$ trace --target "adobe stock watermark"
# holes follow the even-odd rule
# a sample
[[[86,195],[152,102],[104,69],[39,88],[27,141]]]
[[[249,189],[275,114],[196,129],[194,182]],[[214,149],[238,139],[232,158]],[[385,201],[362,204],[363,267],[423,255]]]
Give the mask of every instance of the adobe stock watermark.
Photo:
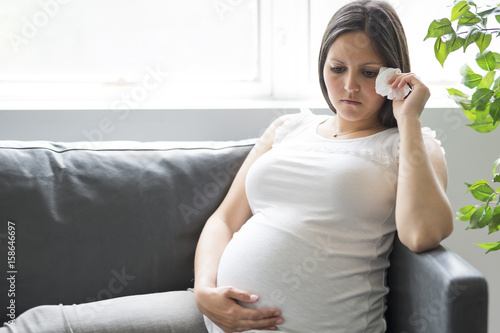
[[[442,149],[446,157],[446,144],[449,140],[450,135],[464,127],[468,119],[459,108],[447,108],[442,112],[441,116],[444,126],[440,127],[438,126],[430,128],[435,134],[434,138],[431,133],[423,131],[425,150],[416,150],[409,153],[403,165],[395,170],[389,167],[387,168],[384,176],[388,182],[392,184],[398,181],[398,179],[403,181],[414,176],[414,169],[418,168],[428,161],[429,148],[435,149]],[[429,142],[435,140],[441,148],[436,145],[430,145]],[[397,160],[398,164],[399,166],[399,160]],[[428,127],[424,125],[423,127]]]
[[[39,34],[40,30],[44,28],[49,24],[51,20],[59,14],[61,7],[71,2],[73,0],[38,0],[39,8],[31,17],[24,16],[21,18],[22,22],[20,33],[9,32],[7,35],[9,41],[15,51],[19,52],[21,47],[26,45]]]
[[[290,266],[291,268],[282,272],[281,278],[282,286],[290,291],[295,292],[301,288],[303,283],[308,283],[308,281],[317,271],[320,265],[327,260],[329,256],[335,253],[335,250],[346,246],[341,242],[332,240],[332,235],[329,234],[324,236],[317,236],[316,241],[318,245],[312,250],[311,255],[305,257],[298,263]],[[261,307],[268,308],[278,307],[287,301],[286,295],[287,293],[281,288],[276,288],[268,295],[267,299],[261,301]]]
[[[293,265],[291,269],[283,272],[281,281],[289,285],[290,289],[295,291],[300,289],[302,282],[308,280],[317,270],[321,262],[327,261],[329,255],[333,254],[335,249],[338,249],[344,246],[338,241],[332,241],[332,235],[330,233],[324,237],[317,236],[316,240],[319,245],[314,250],[312,255],[304,258],[303,259],[300,264]]]
[[[212,5],[221,20],[224,20],[227,12],[231,12],[235,10],[235,8],[241,5],[245,0],[213,0]]]
[[[122,93],[120,97],[112,102],[111,107],[113,116],[109,117],[104,117],[99,120],[96,127],[82,130],[82,133],[91,145],[96,145],[105,140],[105,136],[113,133],[116,129],[118,123],[127,119],[130,113],[130,110],[136,108],[147,99],[151,92],[159,88],[165,81],[169,74],[161,69],[157,63],[154,67],[148,65],[145,69],[146,73],[141,82],[137,84],[127,93]]]
[[[127,275],[125,267],[122,267],[120,272],[115,269],[111,269],[111,277],[106,288],[101,289],[97,292],[95,297],[89,297],[85,300],[90,303],[82,304],[82,312],[87,320],[92,320],[97,315],[104,310],[104,305],[100,301],[113,298],[116,295],[120,293],[128,286],[130,281],[133,281],[136,277],[132,275]]]
[[[423,333],[428,332],[428,325],[432,318],[433,317],[438,317],[446,312],[446,305],[451,303],[455,301],[467,287],[461,285],[457,283],[450,286],[450,289],[441,293],[440,297],[433,299],[427,306],[419,308],[418,310],[411,314],[408,319],[411,326],[415,328],[417,333]],[[405,331],[400,333],[406,333]]]
[[[281,126],[286,126],[285,124],[286,120],[280,123],[276,123],[277,120],[283,116],[300,117],[300,114],[297,112],[286,112],[291,109],[281,108],[273,108],[271,111],[272,117],[273,119],[271,123],[268,123],[257,132],[257,138],[259,139],[254,147],[255,153],[262,153],[262,148],[267,149],[267,148],[259,146],[259,141],[273,141],[275,137],[275,133],[277,129]],[[253,139],[256,137],[250,137],[246,139]]]
[[[448,142],[448,136],[447,134],[450,130],[455,131],[464,128],[465,124],[468,120],[462,110],[458,108],[448,108],[444,111],[442,115],[442,119],[446,125],[446,129],[439,127],[434,129],[437,134],[437,138],[443,143]]]
[[[207,208],[210,203],[210,200],[220,195],[221,191],[229,185],[233,175],[235,175],[239,168],[240,164],[235,161],[227,162],[225,169],[216,172],[212,171],[208,172],[208,175],[211,179],[211,181],[201,185],[192,189],[193,194],[191,201],[187,203],[183,202],[178,205],[178,209],[182,216],[186,224],[190,224],[193,216],[197,216],[203,209]]]
[[[7,316],[9,319],[8,324],[15,325],[16,315],[16,278],[17,274],[16,253],[16,226],[15,222],[7,221],[7,272],[6,270],[8,285],[7,295],[8,301],[7,312]]]

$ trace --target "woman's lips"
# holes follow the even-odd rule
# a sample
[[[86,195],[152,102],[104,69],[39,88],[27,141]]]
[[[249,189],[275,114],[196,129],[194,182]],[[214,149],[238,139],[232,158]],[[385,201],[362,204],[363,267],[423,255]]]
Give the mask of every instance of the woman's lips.
[[[347,99],[343,99],[342,102],[348,105],[357,105],[361,104],[361,102],[353,100]]]

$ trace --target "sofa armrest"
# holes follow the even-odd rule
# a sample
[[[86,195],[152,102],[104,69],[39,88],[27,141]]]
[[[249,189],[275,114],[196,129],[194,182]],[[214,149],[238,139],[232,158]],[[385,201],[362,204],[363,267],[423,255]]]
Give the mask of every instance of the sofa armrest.
[[[487,333],[487,317],[488,293],[486,280],[480,272],[456,254],[442,246],[423,253],[415,253],[404,246],[396,235],[390,259],[391,265],[388,272],[388,284],[390,291],[387,299],[388,307],[386,314],[388,328],[387,333],[415,333],[419,332],[434,333],[483,333]]]

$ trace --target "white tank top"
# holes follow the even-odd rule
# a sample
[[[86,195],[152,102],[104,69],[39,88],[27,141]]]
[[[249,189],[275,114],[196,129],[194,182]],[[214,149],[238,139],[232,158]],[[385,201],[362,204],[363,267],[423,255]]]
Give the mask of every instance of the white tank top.
[[[331,333],[384,332],[387,326],[384,319],[385,297],[388,292],[385,276],[396,226],[394,217],[396,193],[399,134],[396,127],[367,137],[344,140],[329,140],[317,134],[317,127],[328,116],[316,116],[306,109],[286,121],[276,132],[273,148],[254,162],[247,175],[246,184],[247,195],[253,215],[232,238],[221,257],[217,280],[217,286],[231,286],[247,290],[261,297],[255,304],[243,303],[247,307],[266,308],[271,307],[281,309],[285,324],[278,326],[280,331],[291,333]],[[209,333],[223,332],[205,317]]]

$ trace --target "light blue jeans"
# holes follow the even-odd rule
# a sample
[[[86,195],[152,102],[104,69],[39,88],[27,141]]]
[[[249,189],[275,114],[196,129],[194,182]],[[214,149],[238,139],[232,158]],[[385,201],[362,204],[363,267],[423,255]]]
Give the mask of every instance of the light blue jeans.
[[[130,333],[135,332],[147,333],[151,332],[166,333],[207,333],[202,315],[196,306],[192,290],[188,290],[122,297],[77,305],[52,305],[38,306],[23,313],[15,321],[15,325],[7,325],[0,328],[0,333],[119,333]]]

